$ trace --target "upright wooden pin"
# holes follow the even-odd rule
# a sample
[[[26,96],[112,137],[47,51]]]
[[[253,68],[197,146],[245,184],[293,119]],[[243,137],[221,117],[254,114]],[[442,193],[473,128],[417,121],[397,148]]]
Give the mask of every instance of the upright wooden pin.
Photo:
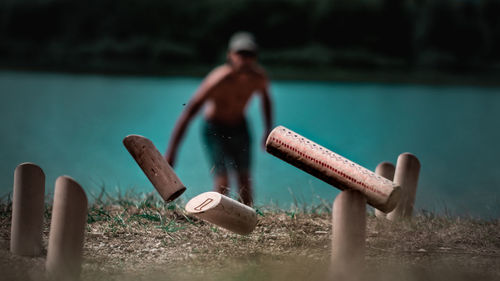
[[[257,218],[256,211],[248,206],[219,193],[215,192],[205,192],[193,198],[187,203],[185,208],[187,212],[209,222],[210,222],[238,234],[245,235],[251,233],[254,229],[257,223]]]
[[[49,237],[46,265],[46,270],[49,277],[54,280],[74,280],[78,279],[81,271],[81,265],[84,237],[85,226],[87,217],[87,198],[85,192],[77,182],[71,178],[66,176],[61,176],[56,180],[52,216]]]
[[[381,176],[387,179],[392,181],[394,177],[395,167],[392,163],[388,162],[382,162],[376,167],[375,172],[376,174]],[[386,218],[386,213],[383,212],[377,209],[375,209],[375,214],[377,218]]]
[[[420,167],[420,163],[417,157],[410,153],[404,153],[399,155],[396,166],[394,178],[394,182],[395,182],[401,185],[402,193],[401,198],[395,209],[386,215],[389,220],[396,220],[404,218],[410,218],[412,215],[415,201]]]
[[[182,183],[166,160],[150,140],[142,136],[136,135],[129,135],[122,140],[127,149],[164,200],[167,202],[175,200],[178,197],[187,189]]]
[[[42,169],[38,166],[32,163],[22,163],[15,168],[14,177],[13,197],[12,208],[12,216],[10,250],[14,254],[25,256],[37,256],[41,254],[42,250],[42,232],[44,208],[45,175]]]
[[[354,190],[343,190],[336,198],[333,204],[332,223],[332,253],[331,257],[332,267],[332,273],[335,277],[344,278],[354,275],[362,269],[364,263],[366,234],[366,198],[361,192]]]

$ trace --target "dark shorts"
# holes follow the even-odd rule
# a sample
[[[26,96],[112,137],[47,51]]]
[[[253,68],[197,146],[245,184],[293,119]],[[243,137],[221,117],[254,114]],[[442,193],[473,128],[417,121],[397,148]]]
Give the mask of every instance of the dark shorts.
[[[251,140],[246,120],[234,126],[227,126],[227,125],[205,120],[203,127],[203,136],[208,156],[210,160],[210,166],[213,170],[215,174],[223,174],[228,172],[228,170],[233,169],[239,172],[244,172],[248,171],[250,164],[250,148]]]

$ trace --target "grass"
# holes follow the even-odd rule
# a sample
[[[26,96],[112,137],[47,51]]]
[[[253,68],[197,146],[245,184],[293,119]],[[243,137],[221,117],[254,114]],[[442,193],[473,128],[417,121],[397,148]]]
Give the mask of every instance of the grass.
[[[154,194],[129,194],[112,197],[102,193],[94,198],[93,203],[89,206],[82,265],[82,280],[189,280],[201,278],[209,280],[328,280],[328,273],[331,232],[331,209],[323,202],[317,206],[296,205],[286,210],[264,206],[258,206],[258,226],[249,236],[237,235],[188,215],[183,208],[184,202],[178,201],[166,204]],[[500,220],[487,221],[469,218],[443,216],[423,211],[411,220],[394,223],[367,215],[366,266],[360,270],[362,280],[477,280],[500,280]],[[41,280],[45,256],[32,258],[14,256],[8,251],[10,236],[11,202],[5,199],[0,205],[0,271],[6,280]],[[43,242],[46,249],[51,211],[51,205],[46,206]]]

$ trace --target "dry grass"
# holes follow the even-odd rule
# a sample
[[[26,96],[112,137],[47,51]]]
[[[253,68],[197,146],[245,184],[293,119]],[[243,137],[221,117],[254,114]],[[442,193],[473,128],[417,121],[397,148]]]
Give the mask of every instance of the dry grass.
[[[164,204],[153,195],[144,196],[109,198],[103,200],[101,195],[90,208],[85,241],[82,280],[189,280],[200,278],[207,280],[310,280],[327,279],[331,233],[330,209],[326,206],[287,210],[259,208],[259,222],[254,232],[246,236],[238,235],[186,215],[179,203]],[[367,235],[366,268],[360,270],[369,280],[441,280],[453,278],[457,280],[500,280],[500,220],[488,221],[421,214],[410,221],[395,223],[368,216]],[[11,255],[9,251],[11,206],[9,202],[0,204],[0,268],[3,280],[41,280],[43,275],[44,257],[28,258]],[[49,204],[46,211],[43,240],[46,249],[51,211]]]

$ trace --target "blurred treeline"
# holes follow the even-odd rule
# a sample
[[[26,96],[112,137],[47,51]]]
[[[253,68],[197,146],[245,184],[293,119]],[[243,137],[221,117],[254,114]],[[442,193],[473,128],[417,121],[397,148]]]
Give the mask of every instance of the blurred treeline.
[[[401,68],[481,69],[486,70],[498,68],[500,60],[500,0],[206,0],[20,0],[2,0],[0,7],[0,64],[9,67],[22,66],[67,68],[93,70],[123,70],[144,72],[220,63],[224,60],[228,37],[235,31],[246,30],[254,32],[261,46],[261,59],[264,65],[310,67]]]

